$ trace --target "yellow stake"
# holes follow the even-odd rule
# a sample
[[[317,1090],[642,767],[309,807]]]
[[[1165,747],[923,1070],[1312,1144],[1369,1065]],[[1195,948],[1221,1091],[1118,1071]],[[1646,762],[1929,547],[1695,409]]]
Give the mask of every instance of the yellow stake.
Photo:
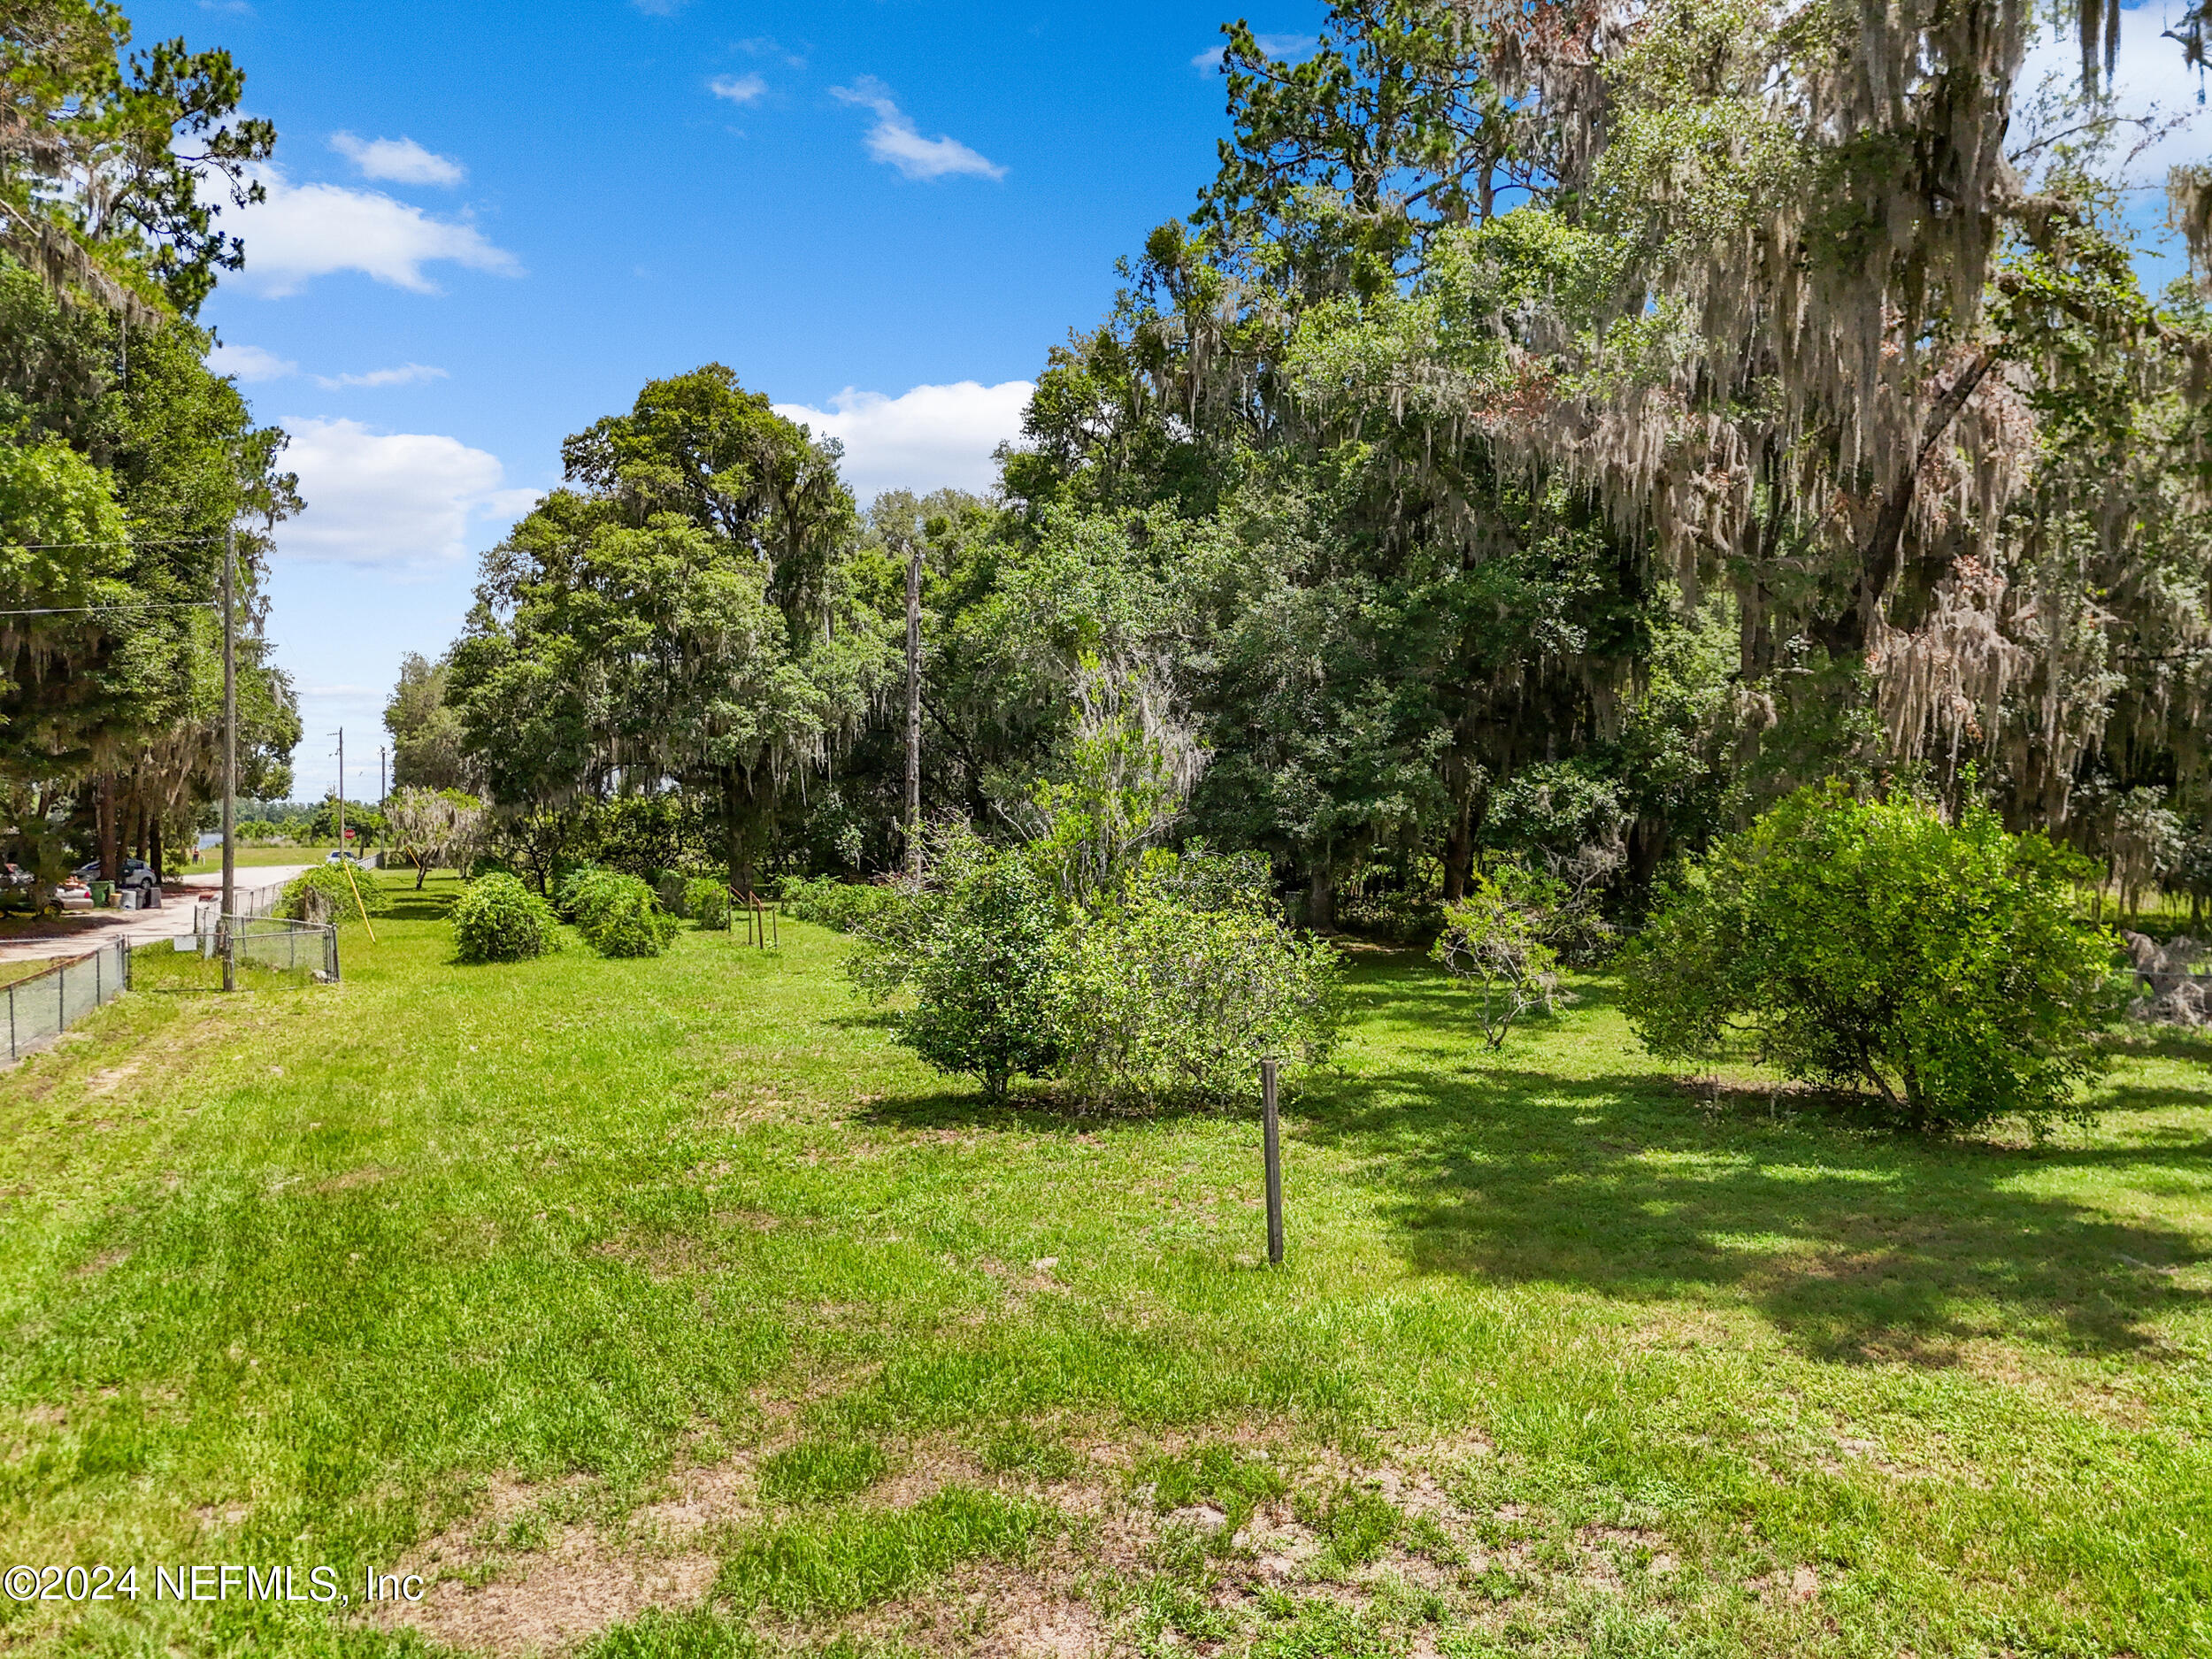
[[[351,872],[350,861],[341,859],[341,867],[346,874],[350,887],[356,898],[370,941],[373,945],[376,942],[373,927],[357,885]]]

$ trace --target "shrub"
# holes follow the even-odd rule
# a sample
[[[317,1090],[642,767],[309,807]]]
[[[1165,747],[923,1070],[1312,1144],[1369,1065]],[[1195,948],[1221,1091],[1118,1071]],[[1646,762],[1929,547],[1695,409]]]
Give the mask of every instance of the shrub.
[[[1003,1097],[1014,1075],[1048,1075],[1059,1058],[1055,972],[1063,907],[1049,885],[1021,853],[989,849],[971,833],[961,832],[945,838],[926,893],[886,889],[871,918],[867,946],[849,964],[857,984],[878,999],[909,991],[914,1000],[894,1014],[895,1038],[939,1071],[978,1078],[992,1098]]]
[[[596,883],[618,879],[618,872],[605,870],[595,864],[583,864],[564,869],[555,877],[550,888],[551,902],[562,918],[573,922],[579,919],[580,908]]]
[[[575,921],[590,948],[607,957],[656,956],[662,954],[678,929],[678,919],[663,909],[654,890],[639,878],[601,869],[576,883],[572,893]]]
[[[1802,791],[1715,849],[1657,914],[1625,958],[1627,1016],[1645,1044],[1664,1057],[1717,1056],[1738,1032],[1749,1034],[1761,1058],[1792,1077],[1873,1092],[1893,1120],[1918,1130],[1964,1128],[2016,1113],[2039,1133],[2053,1118],[2085,1116],[2076,1090],[2101,1069],[2092,1035],[2117,1008],[2111,936],[2072,916],[2070,883],[2088,872],[2086,863],[2037,834],[2008,835],[1987,805],[1975,803],[1951,826],[1932,807],[1902,795],[1859,803],[1836,786]]]
[[[1430,955],[1463,983],[1479,988],[1478,1018],[1489,1049],[1499,1049],[1516,1018],[1537,1010],[1548,1013],[1566,995],[1558,989],[1556,969],[1558,955],[1551,941],[1563,888],[1551,878],[1502,863],[1490,870],[1474,872],[1467,895],[1443,907],[1443,927]]]
[[[780,893],[785,913],[795,918],[848,933],[862,933],[900,903],[898,889],[884,885],[847,883],[827,875],[809,879],[794,879],[784,881]]]
[[[684,888],[684,910],[699,928],[709,930],[727,930],[731,920],[731,897],[727,886],[719,879],[712,878],[694,878]]]
[[[512,962],[534,957],[559,949],[558,922],[550,906],[511,874],[492,872],[469,883],[450,915],[460,960],[465,963]]]
[[[1128,1107],[1181,1104],[1219,1106],[1256,1099],[1260,1059],[1269,1055],[1308,1067],[1326,1062],[1341,1022],[1339,959],[1325,942],[1292,932],[1271,899],[1264,861],[1255,856],[1177,855],[1152,851],[1071,929],[1065,943],[1061,1016],[1065,1044],[1065,1074],[1077,1091],[1094,1103]]]
[[[285,885],[280,896],[279,916],[319,925],[359,918],[365,907],[370,916],[382,914],[388,907],[388,895],[376,877],[367,871],[354,870],[350,885],[345,867],[326,864],[315,866]]]

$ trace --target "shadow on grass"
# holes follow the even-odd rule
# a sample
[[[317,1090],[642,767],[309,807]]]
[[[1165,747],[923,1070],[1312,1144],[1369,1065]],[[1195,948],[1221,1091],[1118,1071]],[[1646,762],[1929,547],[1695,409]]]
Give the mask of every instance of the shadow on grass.
[[[2166,1271],[2205,1259],[2186,1233],[2149,1223],[2116,1221],[2036,1187],[2035,1177],[2059,1169],[2123,1175],[2136,1165],[2212,1174],[2212,1143],[2136,1148],[2010,1149],[1977,1141],[1930,1145],[1849,1133],[1833,1124],[1766,1125],[1702,1112],[1666,1079],[1625,1074],[1575,1079],[1501,1067],[1468,1075],[1395,1071],[1318,1087],[1305,1103],[1302,1136],[1362,1159],[1363,1178],[1386,1195],[1380,1212],[1411,1264],[1424,1272],[1575,1286],[1624,1300],[1752,1306],[1800,1349],[1819,1358],[1951,1363],[1974,1338],[2024,1340],[2086,1354],[2132,1351],[2156,1346],[2146,1323],[2203,1304],[2207,1293],[2174,1286]]]
[[[457,897],[454,893],[388,887],[385,908],[379,919],[434,921],[446,919]]]
[[[1756,1310],[1797,1349],[1824,1360],[1955,1363],[1976,1340],[1993,1339],[2087,1355],[2160,1351],[2152,1324],[2200,1309],[2212,1295],[2173,1283],[2173,1271],[2211,1259],[2181,1227],[2099,1214],[2085,1187],[2212,1186],[2212,1142],[2185,1125],[2128,1125],[2126,1144],[2016,1146],[1985,1140],[1925,1141],[1882,1129],[1864,1102],[1794,1089],[1724,1087],[1713,1105],[1703,1089],[1655,1071],[1567,1076],[1499,1063],[1469,1038],[1452,984],[1412,959],[1362,964],[1351,976],[1357,1014],[1371,1043],[1398,1063],[1379,1072],[1317,1077],[1285,1104],[1292,1136],[1345,1154],[1375,1193],[1386,1238],[1418,1272],[1573,1286],[1628,1302]],[[898,1129],[979,1129],[1032,1133],[1108,1133],[1125,1118],[1076,1110],[1034,1087],[998,1103],[958,1088],[871,1104],[862,1120]],[[1563,1018],[1517,1028],[1509,1050],[1576,1039],[1575,1025],[1618,1001],[1611,983],[1577,976],[1577,1002]],[[2121,1087],[2101,1102],[2107,1111],[2138,1113],[2212,1105],[2208,1087]]]

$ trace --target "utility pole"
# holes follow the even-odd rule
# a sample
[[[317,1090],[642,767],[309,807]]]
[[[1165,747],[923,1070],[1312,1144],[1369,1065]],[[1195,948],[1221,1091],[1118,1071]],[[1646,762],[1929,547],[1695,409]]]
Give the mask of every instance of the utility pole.
[[[235,873],[236,703],[235,666],[235,525],[227,528],[222,580],[224,740],[224,778],[221,822],[223,848],[222,856],[221,914],[219,923],[222,946],[224,989],[228,992],[235,989],[235,963],[231,932],[234,926]]]
[[[920,648],[922,555],[920,541],[910,538],[906,594],[907,624],[906,664],[907,670],[906,704],[907,744],[905,785],[905,850],[910,877],[918,879],[922,872],[920,838]]]
[[[336,788],[336,833],[339,849],[342,853],[346,850],[345,802],[344,789],[345,786],[344,740],[342,728],[339,728],[334,734],[337,740],[338,776]]]
[[[380,745],[380,782],[379,808],[380,811],[385,808],[388,799],[388,790],[386,780],[386,749]]]

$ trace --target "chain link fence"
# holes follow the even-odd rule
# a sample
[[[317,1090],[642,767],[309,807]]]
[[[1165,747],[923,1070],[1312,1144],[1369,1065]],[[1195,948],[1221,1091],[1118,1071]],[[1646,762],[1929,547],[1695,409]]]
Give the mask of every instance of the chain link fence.
[[[224,987],[225,956],[229,958],[234,983],[238,989],[277,989],[339,982],[340,968],[336,927],[261,917],[232,917],[226,927],[211,906],[202,906],[193,933],[157,938],[117,938],[81,956],[65,959],[4,987],[9,1061],[50,1045],[127,989],[154,993],[220,992]]]

